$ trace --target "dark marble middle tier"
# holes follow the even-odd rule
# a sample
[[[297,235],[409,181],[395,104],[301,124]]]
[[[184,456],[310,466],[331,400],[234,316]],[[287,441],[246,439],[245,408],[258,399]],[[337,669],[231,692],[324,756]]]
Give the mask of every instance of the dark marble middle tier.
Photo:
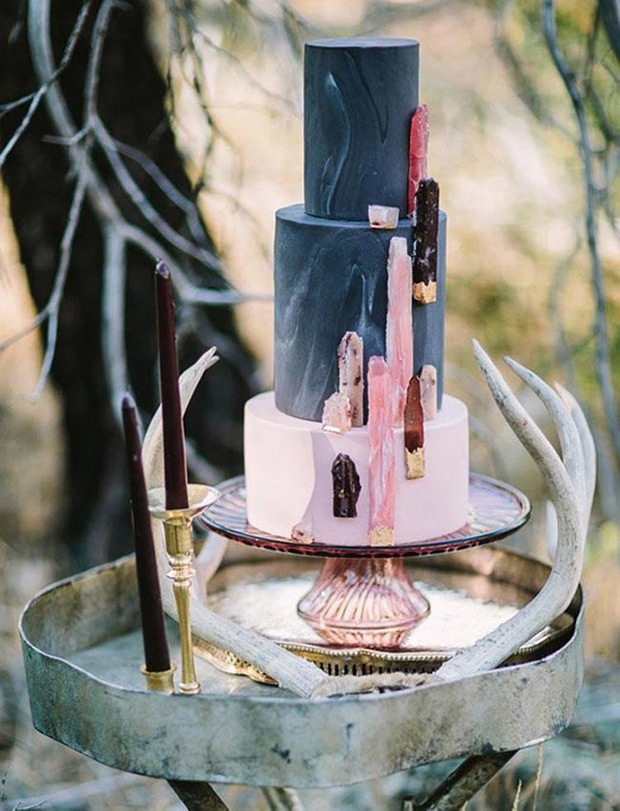
[[[275,395],[277,408],[290,416],[317,421],[321,419],[324,401],[338,388],[337,347],[344,333],[349,330],[356,331],[364,340],[365,376],[371,355],[385,355],[385,336],[387,309],[387,259],[390,239],[395,236],[406,237],[411,251],[412,221],[404,218],[394,230],[372,229],[367,222],[323,219],[307,215],[302,204],[283,208],[276,212],[275,259]],[[414,343],[414,372],[418,374],[425,363],[437,368],[439,406],[442,398],[446,275],[446,215],[441,211],[439,220],[437,302],[424,305],[414,302],[413,315]]]

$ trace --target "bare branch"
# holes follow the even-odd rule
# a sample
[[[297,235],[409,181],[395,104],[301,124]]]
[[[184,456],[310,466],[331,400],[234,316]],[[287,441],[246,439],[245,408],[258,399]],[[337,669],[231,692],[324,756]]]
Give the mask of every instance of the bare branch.
[[[167,176],[162,172],[154,161],[142,151],[114,139],[115,148],[121,154],[137,163],[165,195],[170,202],[185,213],[188,229],[196,240],[203,236],[203,230],[199,219],[194,201],[187,197],[177,189]]]
[[[2,111],[7,112],[30,99],[30,105],[20,124],[0,154],[0,170],[10,153],[29,125],[42,99],[52,85],[60,76],[70,62],[76,46],[85,25],[92,0],[85,0],[79,12],[77,20],[68,40],[66,48],[58,67],[46,81],[33,94],[3,106]]]
[[[552,108],[542,97],[536,86],[534,79],[528,73],[525,66],[519,58],[509,38],[507,30],[507,20],[509,12],[513,10],[515,4],[514,0],[501,0],[494,4],[493,29],[494,46],[496,54],[500,58],[510,77],[517,95],[536,119],[541,122],[552,126],[562,132],[568,137],[572,139],[572,134],[552,115]]]
[[[175,231],[161,216],[154,208],[126,168],[119,156],[112,138],[99,117],[95,114],[91,123],[94,134],[124,191],[140,213],[159,233],[161,237],[178,250],[202,262],[212,269],[221,271],[221,264],[212,252],[189,241]]]
[[[216,290],[198,287],[188,280],[187,276],[179,264],[160,242],[143,230],[124,221],[117,223],[118,229],[127,240],[141,249],[155,260],[162,258],[169,266],[172,273],[173,283],[180,296],[185,302],[195,304],[204,304],[212,306],[226,306],[248,301],[271,301],[273,297],[267,294],[251,293],[243,293],[233,290]]]
[[[104,233],[104,252],[102,306],[102,345],[103,359],[109,393],[109,399],[116,419],[121,427],[121,403],[123,394],[130,390],[128,378],[124,336],[126,273],[126,243],[121,234],[114,227],[108,226]]]
[[[114,0],[106,0],[102,4],[97,15],[91,39],[91,50],[87,69],[84,99],[84,111],[83,118],[86,125],[95,118],[97,113],[96,99],[100,76],[100,70],[105,40],[112,11],[116,4]]]
[[[579,143],[583,162],[586,199],[585,222],[596,311],[596,347],[597,369],[602,395],[607,425],[616,456],[620,458],[620,428],[617,405],[612,381],[602,268],[598,248],[596,220],[596,189],[594,185],[592,161],[592,147],[584,100],[573,73],[559,47],[555,19],[555,0],[542,0],[543,20],[543,29],[549,53],[570,97],[579,130]]]
[[[30,398],[31,402],[37,402],[48,379],[55,354],[58,332],[59,311],[69,268],[73,244],[83,205],[86,189],[86,180],[83,174],[79,174],[74,195],[61,243],[60,260],[54,286],[47,306],[48,316],[48,324],[46,348],[39,380]]]
[[[251,85],[267,98],[277,102],[279,106],[295,117],[299,117],[299,110],[289,99],[268,89],[249,72],[241,60],[231,52],[221,47],[209,37],[198,23],[195,17],[187,7],[179,7],[168,2],[168,6],[172,13],[177,14],[185,21],[191,37],[196,37],[206,46],[222,56],[238,70]]]
[[[28,325],[0,344],[0,352],[48,321],[47,345],[39,381],[32,396],[33,401],[38,398],[49,376],[57,342],[58,314],[69,266],[73,242],[84,200],[86,195],[100,221],[106,246],[106,264],[104,269],[103,336],[104,352],[112,407],[116,411],[120,392],[127,389],[126,359],[122,337],[122,324],[126,244],[134,244],[154,259],[165,258],[173,270],[177,292],[186,303],[197,305],[226,306],[249,300],[270,300],[271,296],[241,293],[231,289],[220,290],[206,289],[192,283],[181,267],[158,240],[124,218],[108,187],[95,168],[90,154],[94,141],[101,146],[122,188],[146,219],[170,245],[216,271],[220,271],[220,263],[211,251],[183,237],[173,230],[150,203],[121,160],[118,147],[97,114],[96,98],[106,33],[112,11],[120,4],[115,0],[107,0],[101,6],[94,25],[86,82],[83,128],[77,129],[56,79],[69,62],[86,20],[90,2],[84,2],[61,62],[56,69],[50,40],[50,0],[29,0],[28,31],[35,70],[42,84],[31,100],[31,106],[44,98],[58,134],[57,140],[66,146],[72,166],[76,167],[78,180],[61,245],[58,271],[49,301]],[[189,200],[184,205],[195,239],[200,235],[195,211],[193,222],[189,216]],[[163,183],[160,172],[157,181],[169,193],[174,186]],[[22,133],[34,113],[34,107],[31,114],[24,119]],[[174,196],[179,203],[178,191]]]
[[[568,271],[571,266],[581,247],[581,236],[577,235],[575,242],[569,254],[557,264],[553,276],[548,299],[548,308],[554,335],[556,356],[563,370],[571,389],[577,390],[577,387],[572,359],[574,350],[569,344],[562,321],[560,299],[566,282]]]

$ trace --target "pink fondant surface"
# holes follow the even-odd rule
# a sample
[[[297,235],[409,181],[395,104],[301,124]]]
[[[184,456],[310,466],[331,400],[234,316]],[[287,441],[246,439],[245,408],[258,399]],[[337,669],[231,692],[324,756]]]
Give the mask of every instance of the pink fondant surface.
[[[342,545],[364,545],[368,543],[369,509],[369,444],[367,426],[353,428],[343,435],[324,432],[320,423],[298,419],[276,410],[273,392],[252,397],[245,406],[245,464],[248,519],[253,526],[271,534],[289,537],[293,526],[302,521],[311,525],[316,543],[336,543]],[[469,445],[467,409],[461,400],[444,395],[443,405],[435,420],[425,423],[425,477],[420,479],[406,480],[403,432],[401,427],[394,429],[396,462],[395,489],[395,544],[412,543],[452,532],[466,523],[469,469]],[[354,462],[361,482],[356,518],[337,518],[333,517],[331,465],[338,453],[348,454]]]

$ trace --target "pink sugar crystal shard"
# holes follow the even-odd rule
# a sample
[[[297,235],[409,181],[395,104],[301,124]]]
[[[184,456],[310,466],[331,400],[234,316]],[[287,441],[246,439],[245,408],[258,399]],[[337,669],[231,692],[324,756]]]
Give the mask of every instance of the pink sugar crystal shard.
[[[429,421],[434,420],[437,416],[437,373],[436,368],[432,365],[423,365],[420,375],[421,399],[424,417],[424,420]]]
[[[370,510],[369,539],[370,544],[376,546],[394,545],[395,479],[394,410],[394,400],[391,388],[391,379],[390,370],[384,358],[374,355],[369,361],[368,370],[368,385],[369,407],[368,423],[369,449],[369,488]]]
[[[329,397],[325,402],[322,417],[322,427],[325,431],[342,434],[347,432],[352,427],[352,413],[351,404],[348,396],[337,391]]]
[[[408,386],[404,417],[404,429],[406,476],[409,479],[423,478],[425,472],[424,429],[424,417],[421,396],[421,385],[419,377],[412,377]]]
[[[293,527],[291,533],[291,540],[295,542],[309,544],[314,542],[312,526],[309,518],[305,517]]]
[[[428,176],[427,159],[429,134],[428,111],[427,105],[420,105],[416,110],[412,118],[410,132],[409,163],[408,188],[408,215],[412,215],[415,208],[415,198],[420,180]]]
[[[386,359],[391,378],[391,390],[394,400],[394,424],[398,425],[402,424],[407,387],[413,374],[413,339],[412,316],[412,262],[407,250],[407,240],[403,237],[393,237],[390,242],[387,268],[388,280],[388,302],[386,336]]]

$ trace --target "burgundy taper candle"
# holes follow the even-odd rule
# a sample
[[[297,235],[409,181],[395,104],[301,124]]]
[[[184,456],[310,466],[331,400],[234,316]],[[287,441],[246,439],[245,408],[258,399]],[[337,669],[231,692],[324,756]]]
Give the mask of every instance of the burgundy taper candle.
[[[166,634],[158,575],[141,453],[141,442],[135,405],[131,397],[127,394],[122,401],[122,414],[126,448],[134,531],[137,575],[143,634],[146,671],[152,672],[162,672],[170,669],[170,658]]]
[[[157,261],[155,272],[161,401],[162,409],[166,510],[188,508],[186,452],[178,379],[178,366],[174,317],[174,304],[170,272],[164,261]]]

